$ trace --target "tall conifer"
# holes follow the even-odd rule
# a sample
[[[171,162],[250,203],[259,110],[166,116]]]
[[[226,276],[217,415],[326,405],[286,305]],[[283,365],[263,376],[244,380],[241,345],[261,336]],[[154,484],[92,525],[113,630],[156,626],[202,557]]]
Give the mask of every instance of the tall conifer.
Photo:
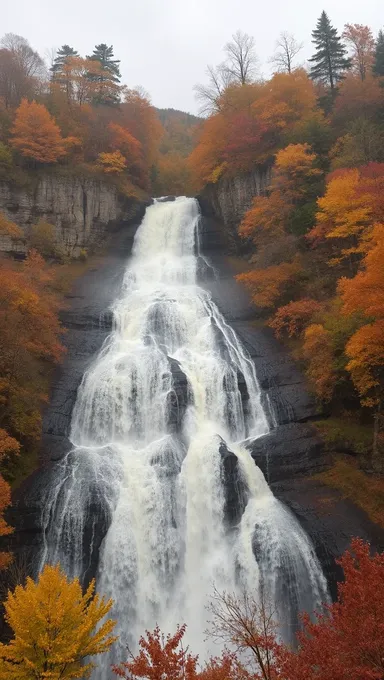
[[[345,71],[351,67],[351,61],[347,56],[347,50],[337,33],[337,29],[331,25],[328,15],[323,11],[317,23],[316,29],[312,32],[313,42],[316,47],[316,52],[309,60],[312,64],[310,71],[310,76],[314,79],[330,86],[331,92],[335,90],[338,82],[343,79]]]
[[[384,76],[384,31],[380,29],[375,45],[375,52],[373,68],[373,72],[375,76]]]

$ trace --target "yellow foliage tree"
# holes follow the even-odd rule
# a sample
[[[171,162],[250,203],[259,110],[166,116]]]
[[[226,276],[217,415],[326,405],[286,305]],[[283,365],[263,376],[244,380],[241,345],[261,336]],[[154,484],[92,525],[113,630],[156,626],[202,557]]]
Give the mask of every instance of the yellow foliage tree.
[[[59,566],[46,566],[36,582],[28,578],[25,586],[18,585],[13,593],[9,593],[5,604],[6,620],[15,635],[8,645],[0,644],[0,680],[69,680],[89,677],[94,667],[93,662],[83,662],[88,657],[108,651],[117,638],[111,635],[116,622],[108,619],[98,626],[111,609],[112,601],[106,601],[95,593],[95,585],[93,581],[84,595],[78,580],[69,581]]]
[[[360,252],[359,238],[365,228],[369,225],[372,212],[372,203],[370,195],[359,191],[360,174],[358,169],[349,169],[351,170],[336,171],[328,183],[325,195],[317,200],[319,210],[316,216],[316,225],[309,236],[312,241],[320,240],[324,238],[333,239],[338,239],[337,256],[331,260],[331,264],[335,264],[354,253]],[[340,239],[344,240],[345,248],[340,248]]]
[[[6,218],[4,214],[0,213],[0,235],[7,236],[11,238],[16,238],[14,239],[22,238],[23,233],[20,227],[10,220]]]
[[[109,174],[119,174],[123,173],[127,166],[126,161],[123,155],[120,151],[115,151],[110,153],[105,152],[98,155],[98,159],[97,163],[104,173]]]
[[[30,246],[45,258],[54,257],[58,251],[56,245],[55,226],[40,219],[37,224],[32,226],[30,234]]]

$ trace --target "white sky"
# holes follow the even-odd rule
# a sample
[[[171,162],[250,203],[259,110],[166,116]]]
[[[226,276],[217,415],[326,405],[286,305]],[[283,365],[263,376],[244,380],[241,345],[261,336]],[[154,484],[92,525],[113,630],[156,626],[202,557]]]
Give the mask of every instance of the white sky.
[[[206,64],[218,64],[223,58],[222,47],[238,28],[254,36],[263,74],[269,74],[268,59],[273,52],[276,39],[283,30],[293,33],[298,40],[306,44],[300,56],[303,61],[312,54],[311,33],[322,10],[326,10],[333,24],[341,31],[345,23],[369,24],[375,34],[384,24],[383,0],[270,0],[128,0],[0,0],[1,31],[17,33],[28,39],[34,49],[38,50],[42,56],[49,49],[66,43],[77,49],[82,56],[92,53],[95,43],[113,44],[116,58],[121,59],[122,82],[131,87],[141,85],[150,93],[154,106],[171,107],[192,112],[198,110],[192,89],[195,83],[204,81]]]

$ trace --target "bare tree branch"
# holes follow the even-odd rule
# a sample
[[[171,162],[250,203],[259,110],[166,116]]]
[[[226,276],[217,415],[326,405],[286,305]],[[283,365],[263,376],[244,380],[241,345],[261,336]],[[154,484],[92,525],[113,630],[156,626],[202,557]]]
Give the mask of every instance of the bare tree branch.
[[[211,115],[221,110],[220,102],[223,94],[228,87],[233,84],[242,85],[252,82],[257,73],[258,60],[255,50],[255,43],[254,38],[238,30],[232,37],[232,41],[227,43],[224,49],[227,56],[226,60],[222,63],[215,67],[211,66],[207,66],[208,84],[197,84],[194,88],[197,100],[200,101],[200,113],[203,115]]]
[[[293,35],[284,31],[280,35],[277,41],[274,55],[271,57],[270,62],[276,66],[277,71],[291,73],[294,67],[293,65],[294,59],[303,47],[303,43],[298,43]]]
[[[260,677],[264,680],[275,680],[276,674],[275,652],[279,647],[277,640],[277,624],[274,619],[274,613],[272,608],[262,595],[259,602],[257,595],[245,591],[239,596],[232,593],[220,592],[215,588],[212,599],[207,609],[211,616],[210,628],[205,632],[209,637],[233,648],[243,657],[248,654],[247,665],[253,666],[256,673],[255,677]]]
[[[241,31],[237,31],[232,37],[232,41],[227,43],[224,48],[227,56],[225,67],[234,81],[243,85],[252,81],[256,74],[258,59],[255,50],[255,41],[253,37]]]
[[[216,67],[208,66],[206,70],[208,77],[208,84],[197,84],[194,88],[196,98],[200,103],[200,113],[203,115],[210,115],[220,111],[220,98],[231,81],[230,75],[224,65],[225,64],[221,64]]]
[[[27,40],[21,36],[11,33],[6,33],[1,40],[0,45],[12,53],[16,62],[23,71],[26,77],[33,78],[39,78],[46,77],[46,68],[43,60],[37,52],[33,50]]]

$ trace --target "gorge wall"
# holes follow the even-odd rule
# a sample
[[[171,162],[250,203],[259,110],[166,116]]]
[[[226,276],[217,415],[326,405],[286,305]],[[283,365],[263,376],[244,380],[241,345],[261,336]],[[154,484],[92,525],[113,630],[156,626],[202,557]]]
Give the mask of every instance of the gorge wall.
[[[21,227],[27,239],[32,225],[36,224],[41,219],[54,225],[57,245],[67,255],[74,257],[78,256],[81,249],[90,247],[99,242],[105,233],[116,226],[131,223],[133,219],[141,220],[147,203],[136,198],[123,196],[113,184],[102,180],[78,176],[63,176],[52,174],[44,174],[34,181],[33,186],[21,187],[9,182],[0,182],[0,212]],[[13,241],[5,236],[0,236],[0,252],[25,252],[27,248],[25,240]]]
[[[254,197],[264,194],[271,181],[271,165],[258,166],[251,172],[221,179],[217,183],[207,185],[202,191],[198,197],[202,214],[208,217],[214,217],[224,224],[226,231],[227,248],[232,252],[237,252],[241,246],[237,232],[238,226],[247,210],[251,207]]]

